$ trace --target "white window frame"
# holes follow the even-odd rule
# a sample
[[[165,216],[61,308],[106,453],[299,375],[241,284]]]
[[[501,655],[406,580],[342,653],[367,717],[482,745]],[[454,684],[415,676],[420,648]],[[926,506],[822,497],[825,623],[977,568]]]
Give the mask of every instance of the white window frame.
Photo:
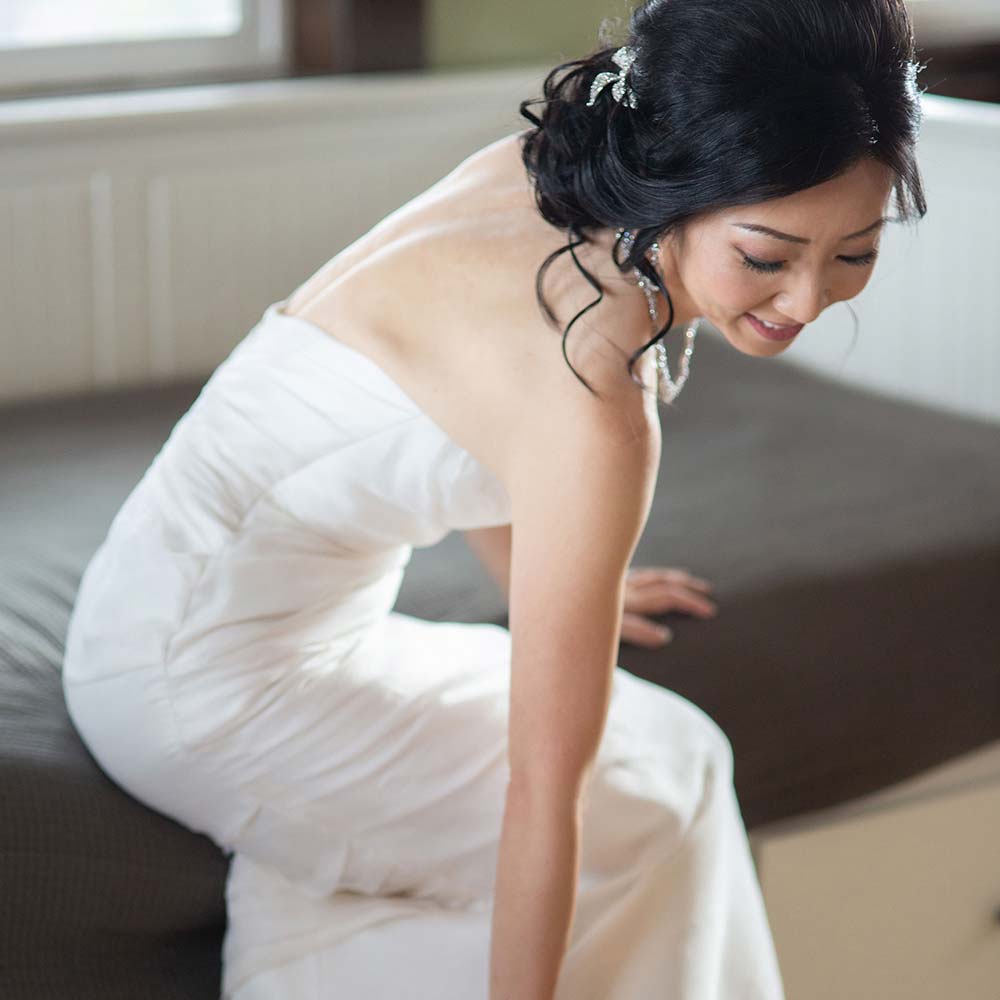
[[[243,18],[239,32],[228,36],[163,38],[30,47],[0,50],[0,98],[27,96],[42,93],[105,90],[130,90],[152,85],[195,83],[274,76],[288,72],[290,0],[241,0]]]
[[[915,31],[918,48],[941,44],[961,44],[1000,39],[1000,0],[906,0]]]

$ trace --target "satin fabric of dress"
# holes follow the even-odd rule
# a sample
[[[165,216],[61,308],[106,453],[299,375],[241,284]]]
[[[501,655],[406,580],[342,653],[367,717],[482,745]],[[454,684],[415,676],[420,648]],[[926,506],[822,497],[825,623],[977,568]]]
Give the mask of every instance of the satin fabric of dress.
[[[511,634],[497,624],[426,621],[392,610],[413,547],[434,544],[450,531],[510,522],[510,501],[501,483],[453,441],[371,360],[311,324],[282,312],[276,302],[211,377],[123,505],[84,574],[70,621],[64,675],[67,706],[81,736],[105,771],[135,798],[212,839],[230,855],[222,993],[227,1000],[327,997],[486,1000],[491,910],[506,780]],[[584,804],[580,879],[571,941],[560,979],[558,1000],[777,999],[783,996],[777,960],[732,781],[732,750],[723,731],[697,705],[616,666],[608,720]]]

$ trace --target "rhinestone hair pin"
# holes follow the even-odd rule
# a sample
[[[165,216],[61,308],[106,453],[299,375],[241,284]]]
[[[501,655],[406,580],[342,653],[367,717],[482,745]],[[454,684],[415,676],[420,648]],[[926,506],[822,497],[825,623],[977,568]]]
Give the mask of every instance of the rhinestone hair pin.
[[[638,107],[637,99],[634,91],[627,79],[627,75],[637,56],[636,50],[628,46],[622,46],[611,57],[612,61],[620,68],[618,72],[606,71],[599,73],[592,82],[587,107],[593,106],[598,96],[608,84],[611,84],[611,92],[616,101],[623,103],[633,109]]]

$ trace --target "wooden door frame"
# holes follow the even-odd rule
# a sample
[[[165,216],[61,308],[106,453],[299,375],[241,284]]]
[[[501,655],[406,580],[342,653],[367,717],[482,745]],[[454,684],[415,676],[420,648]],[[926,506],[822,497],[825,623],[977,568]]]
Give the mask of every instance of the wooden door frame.
[[[321,74],[417,70],[425,67],[424,4],[421,0],[291,0],[292,76],[304,76]]]

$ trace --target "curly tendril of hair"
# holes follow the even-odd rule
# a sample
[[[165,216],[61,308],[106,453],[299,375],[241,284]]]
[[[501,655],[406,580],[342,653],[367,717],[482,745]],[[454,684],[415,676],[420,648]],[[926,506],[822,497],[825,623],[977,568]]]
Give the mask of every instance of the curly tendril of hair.
[[[648,0],[630,12],[626,42],[638,52],[627,78],[638,100],[634,109],[618,102],[606,86],[591,107],[586,106],[592,81],[601,71],[619,72],[611,57],[620,44],[606,39],[613,21],[602,22],[597,51],[554,67],[543,80],[543,97],[521,101],[519,111],[533,126],[520,135],[521,157],[533,184],[536,205],[544,219],[567,234],[567,243],[545,258],[536,274],[536,294],[543,313],[555,327],[559,322],[542,294],[545,271],[558,256],[567,252],[598,296],[571,319],[561,334],[563,357],[580,382],[595,393],[569,362],[565,342],[572,324],[604,298],[604,287],[580,263],[575,250],[600,228],[635,230],[635,240],[624,261],[617,242],[611,257],[621,272],[637,268],[662,292],[670,308],[666,325],[628,360],[628,374],[635,382],[634,363],[673,327],[674,307],[668,289],[645,257],[652,243],[703,214],[790,195],[838,177],[867,157],[887,165],[895,175],[896,222],[916,222],[928,211],[915,152],[922,119],[915,40],[904,0]],[[542,104],[540,117],[527,109]]]

